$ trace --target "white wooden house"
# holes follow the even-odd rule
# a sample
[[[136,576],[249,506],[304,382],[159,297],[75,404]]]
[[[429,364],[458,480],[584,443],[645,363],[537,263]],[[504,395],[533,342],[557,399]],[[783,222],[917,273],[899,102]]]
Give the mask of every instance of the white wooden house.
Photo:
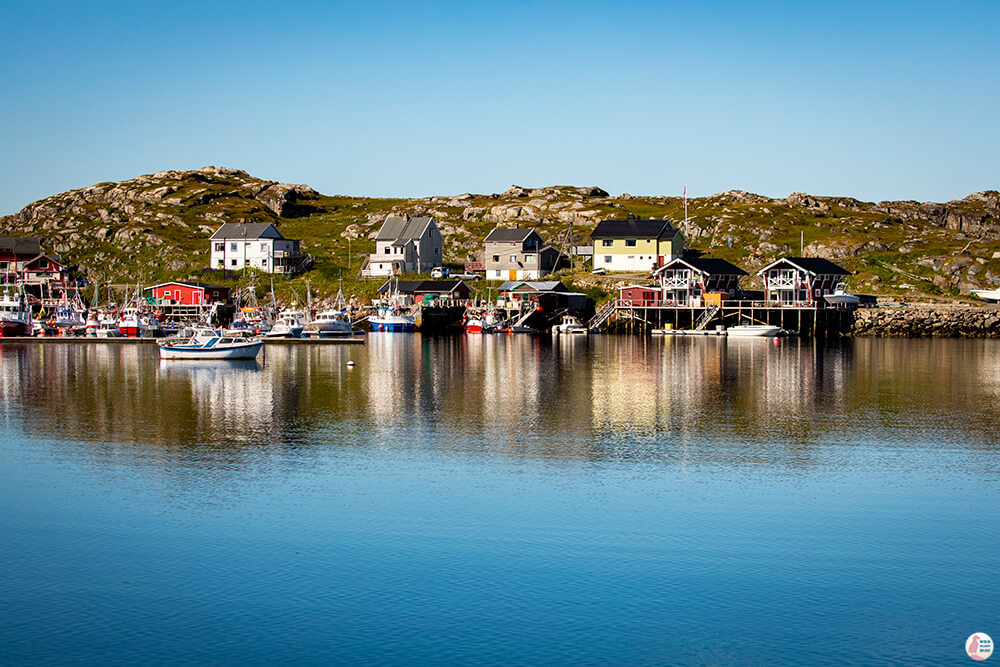
[[[210,237],[211,251],[211,269],[241,270],[245,267],[253,268],[270,273],[293,274],[305,270],[309,264],[309,257],[300,253],[300,240],[285,238],[272,223],[225,223]]]

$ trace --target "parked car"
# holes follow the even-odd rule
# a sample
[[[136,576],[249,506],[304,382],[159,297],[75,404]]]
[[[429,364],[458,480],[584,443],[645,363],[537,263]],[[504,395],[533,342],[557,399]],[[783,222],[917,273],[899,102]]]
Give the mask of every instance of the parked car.
[[[434,267],[431,271],[431,276],[436,279],[445,278],[449,276],[450,272],[448,268],[442,267]]]
[[[457,274],[452,274],[451,277],[453,278],[465,280],[477,280],[483,277],[481,274],[473,273],[459,273]]]

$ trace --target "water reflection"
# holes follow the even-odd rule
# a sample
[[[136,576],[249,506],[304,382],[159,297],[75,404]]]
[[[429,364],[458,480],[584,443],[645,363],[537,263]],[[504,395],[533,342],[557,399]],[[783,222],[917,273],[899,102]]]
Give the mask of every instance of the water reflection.
[[[680,338],[488,336],[425,337],[409,334],[373,334],[365,346],[310,345],[269,347],[260,362],[159,362],[152,346],[94,344],[72,345],[7,344],[0,346],[0,389],[5,427],[94,446],[95,451],[134,452],[184,458],[184,450],[211,450],[230,465],[253,459],[244,446],[277,447],[284,451],[318,446],[419,448],[517,458],[528,457],[566,461],[633,458],[797,467],[820,464],[826,446],[883,440],[889,447],[953,442],[989,448],[998,421],[990,406],[1000,392],[1000,341],[860,340],[825,345],[808,340],[728,340],[724,338]]]

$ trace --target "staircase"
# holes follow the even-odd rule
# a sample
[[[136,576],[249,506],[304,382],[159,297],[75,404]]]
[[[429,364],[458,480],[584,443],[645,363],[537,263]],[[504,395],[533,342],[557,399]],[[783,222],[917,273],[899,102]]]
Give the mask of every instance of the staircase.
[[[694,328],[696,330],[704,330],[715,316],[722,308],[716,304],[705,309],[705,311],[697,321]]]
[[[519,316],[512,326],[518,327],[519,326],[524,326],[528,319],[536,312],[534,307],[530,307],[523,310],[523,311]]]
[[[619,300],[612,300],[602,306],[595,314],[588,324],[588,329],[595,330],[605,323],[616,310],[622,302]]]

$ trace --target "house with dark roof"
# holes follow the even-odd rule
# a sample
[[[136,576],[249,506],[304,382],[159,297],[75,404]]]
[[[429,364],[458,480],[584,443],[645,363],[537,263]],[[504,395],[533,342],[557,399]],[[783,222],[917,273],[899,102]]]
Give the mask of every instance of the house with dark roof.
[[[842,283],[844,276],[852,275],[849,271],[824,258],[785,257],[777,260],[759,270],[757,274],[762,277],[764,285],[765,300],[780,305],[794,305],[823,308],[827,306],[824,295],[833,293],[838,284]]]
[[[485,270],[487,279],[514,280],[536,280],[552,272],[557,267],[561,254],[557,249],[545,245],[541,237],[535,229],[507,228],[496,227],[485,237]]]
[[[285,238],[272,223],[224,223],[210,238],[211,260],[211,269],[240,270],[244,268],[254,268],[265,272],[289,275],[301,272],[308,268],[311,259],[301,253],[299,240]]]
[[[443,262],[443,238],[435,222],[433,217],[408,217],[391,216],[386,219],[377,233],[375,252],[370,255],[368,265],[363,274],[369,276],[384,276],[401,275],[409,273],[426,273]]]
[[[749,275],[746,271],[723,259],[715,258],[699,257],[695,258],[677,258],[669,261],[654,271],[653,276],[658,279],[663,303],[675,305],[700,304],[704,299],[706,294],[719,294],[721,299],[733,297],[739,293],[741,277]]]
[[[623,220],[602,220],[590,235],[593,252],[593,269],[597,270],[602,269],[609,272],[648,272],[682,255],[684,247],[683,235],[666,220],[644,220],[631,217]]]
[[[440,303],[450,301],[468,300],[472,290],[461,280],[388,280],[378,290],[379,295],[384,298],[392,294],[411,298],[413,302],[422,302],[426,305],[435,302]]]

